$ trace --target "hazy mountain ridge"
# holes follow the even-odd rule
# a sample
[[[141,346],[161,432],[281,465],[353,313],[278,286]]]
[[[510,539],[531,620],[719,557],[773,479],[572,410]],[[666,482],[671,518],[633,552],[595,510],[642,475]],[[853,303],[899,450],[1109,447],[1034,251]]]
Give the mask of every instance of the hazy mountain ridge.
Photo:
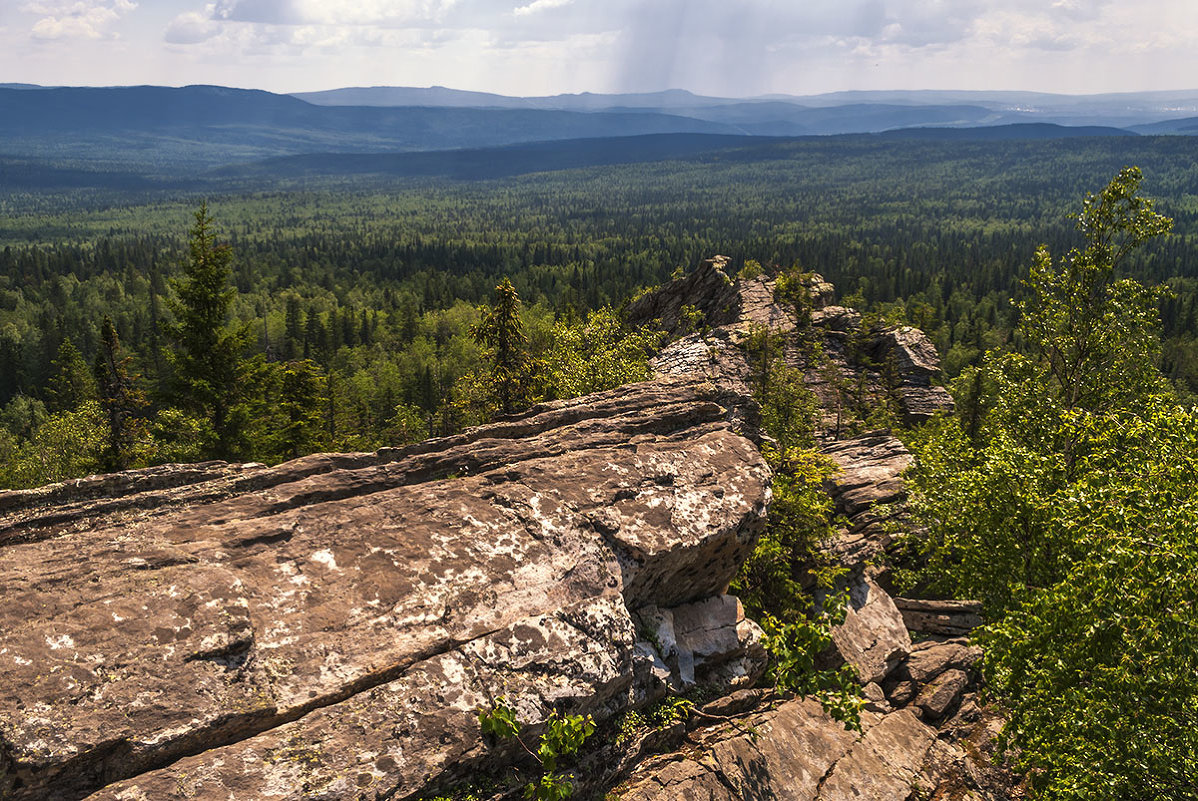
[[[549,170],[689,157],[708,150],[769,144],[770,138],[892,133],[897,139],[1021,139],[1148,134],[1198,134],[1198,116],[1175,119],[1127,116],[1136,104],[1186,108],[1191,96],[1198,108],[1198,93],[1152,93],[1091,99],[1026,93],[860,92],[805,98],[712,99],[682,90],[628,95],[581,94],[538,98],[516,98],[440,88],[372,87],[296,96],[216,86],[42,87],[19,85],[0,89],[0,186],[37,188],[41,186],[91,185],[89,175],[105,186],[116,180],[137,184],[135,174],[172,185],[336,173],[399,176],[446,176],[468,180]],[[1064,126],[1032,107],[1032,101],[1060,110],[1074,126]],[[372,98],[425,105],[335,105],[339,99],[363,102]],[[324,106],[301,99],[317,94]],[[1026,110],[1008,110],[1023,101]],[[856,102],[830,104],[828,98]]]
[[[276,156],[318,152],[395,152],[493,146],[533,141],[662,133],[741,133],[720,123],[674,115],[623,112],[587,113],[554,110],[415,107],[318,107],[292,97],[259,91],[196,86],[180,88],[149,87],[48,89],[39,91],[0,89],[0,152],[8,155],[106,162],[113,164],[184,165],[210,167]]]

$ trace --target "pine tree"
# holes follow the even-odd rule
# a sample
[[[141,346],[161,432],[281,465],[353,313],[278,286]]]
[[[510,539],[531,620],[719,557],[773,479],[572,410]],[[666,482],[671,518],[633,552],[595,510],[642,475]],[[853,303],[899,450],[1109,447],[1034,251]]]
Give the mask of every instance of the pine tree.
[[[105,316],[101,329],[101,342],[94,366],[95,383],[106,422],[106,439],[102,460],[106,469],[123,471],[132,462],[137,441],[145,429],[138,415],[147,405],[145,393],[136,386],[137,376],[130,375],[128,368],[130,357],[123,355],[118,335],[109,317]]]
[[[289,295],[286,300],[285,315],[285,356],[290,359],[294,359],[300,348],[300,344],[303,340],[303,331],[302,310],[299,297],[295,295]]]
[[[176,297],[169,302],[176,321],[170,330],[176,346],[169,355],[176,379],[175,399],[180,407],[206,417],[216,435],[215,456],[229,459],[234,453],[246,422],[240,403],[243,399],[248,366],[242,355],[251,335],[248,325],[229,326],[231,306],[237,292],[230,285],[232,253],[228,245],[217,245],[206,203],[195,214],[196,222],[190,233],[189,256],[183,268],[183,277],[173,283]]]

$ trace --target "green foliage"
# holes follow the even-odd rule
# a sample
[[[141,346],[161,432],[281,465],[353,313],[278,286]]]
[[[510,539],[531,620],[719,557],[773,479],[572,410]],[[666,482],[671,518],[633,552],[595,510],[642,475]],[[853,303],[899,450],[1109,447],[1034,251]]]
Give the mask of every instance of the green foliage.
[[[277,453],[284,459],[291,459],[320,450],[326,441],[325,413],[328,401],[326,379],[318,364],[306,359],[287,363],[278,368],[280,385],[274,411],[280,419],[275,431]]]
[[[183,277],[173,283],[176,297],[168,303],[177,320],[169,329],[176,346],[168,355],[177,383],[175,398],[180,408],[207,416],[216,435],[215,456],[228,457],[235,452],[248,419],[245,410],[240,404],[244,394],[247,369],[243,354],[249,340],[249,330],[245,325],[229,327],[231,308],[238,292],[229,283],[232,273],[232,250],[228,245],[217,245],[206,203],[195,214],[195,225],[190,231],[189,256],[183,268]]]
[[[697,332],[705,333],[706,329],[706,320],[704,312],[693,305],[689,304],[684,304],[680,310],[680,334],[687,334]]]
[[[643,727],[647,725],[646,717],[636,710],[629,710],[622,715],[618,724],[614,740],[617,745],[621,745],[628,741]]]
[[[190,463],[199,461],[214,447],[216,436],[207,418],[188,414],[178,409],[168,407],[158,411],[149,424],[150,442],[146,460],[147,464],[180,463]]]
[[[1018,306],[1022,316],[1019,331],[1045,364],[1048,386],[1065,412],[1081,407],[1094,411],[1122,408],[1162,388],[1162,379],[1157,369],[1160,351],[1157,304],[1160,292],[1129,278],[1115,280],[1116,270],[1134,249],[1172,229],[1172,220],[1154,212],[1152,201],[1136,195],[1142,176],[1137,167],[1123,169],[1098,196],[1088,195],[1076,226],[1086,239],[1084,249],[1072,249],[1060,265],[1054,265],[1047,248],[1041,247],[1036,254],[1026,284],[1032,295]]]
[[[671,696],[664,699],[652,707],[648,714],[648,720],[658,729],[664,729],[678,722],[685,721],[691,714],[695,706],[693,701],[684,697]]]
[[[518,736],[520,729],[515,710],[507,704],[506,696],[499,696],[490,709],[479,709],[478,716],[483,735],[504,739]]]
[[[46,393],[48,410],[52,412],[71,411],[86,401],[98,399],[95,379],[78,349],[69,338],[63,340],[51,365],[51,374]]]
[[[806,589],[814,583],[812,572],[818,564],[818,545],[832,535],[830,524],[834,510],[831,499],[823,487],[824,481],[836,471],[835,465],[826,457],[810,449],[792,450],[783,463],[775,450],[767,449],[771,461],[777,465],[772,485],[772,498],[768,525],[734,583],[733,591],[744,603],[748,615],[756,620],[770,613],[789,620],[805,616],[811,607]]]
[[[952,388],[962,402],[960,418],[940,420],[913,440],[919,463],[911,478],[913,513],[927,526],[926,565],[907,580],[935,592],[982,599],[989,624],[974,635],[986,650],[982,673],[1009,713],[1006,735],[1043,799],[1193,798],[1198,781],[1198,694],[1193,681],[1198,665],[1195,629],[1198,592],[1190,579],[1198,563],[1198,411],[1175,403],[1156,371],[1154,292],[1113,273],[1134,247],[1169,227],[1136,192],[1140,174],[1133,168],[1120,173],[1100,195],[1088,197],[1078,223],[1087,241],[1056,267],[1043,249],[1032,266],[1019,334],[1031,345],[1031,355],[989,353],[977,371],[963,375]]]
[[[809,325],[811,320],[811,314],[814,308],[814,301],[809,288],[814,281],[814,273],[800,271],[797,266],[782,271],[776,276],[774,292],[775,298],[780,302],[790,306],[794,309],[796,322],[800,330]]]
[[[1198,587],[1192,579],[1198,570],[1198,411],[1156,402],[1136,412],[1116,412],[1090,417],[1075,434],[1089,455],[1078,465],[1077,478],[1044,499],[1046,538],[1058,542],[1070,555],[1042,585],[1022,587],[1008,612],[985,629],[979,638],[987,653],[983,671],[989,685],[1011,711],[1006,732],[1045,799],[1198,798],[1198,640]]]
[[[784,342],[766,330],[752,332],[744,345],[761,410],[762,429],[773,441],[761,450],[774,471],[769,522],[731,588],[740,597],[749,616],[760,621],[765,633],[764,644],[770,655],[769,673],[778,689],[815,697],[830,714],[850,728],[860,729],[859,712],[863,702],[852,668],[827,669],[819,665],[819,657],[831,644],[831,629],[844,620],[846,593],[833,591],[839,574],[824,566],[819,546],[833,535],[834,505],[823,485],[837,470],[834,463],[813,448],[815,418],[819,407],[802,371],[789,366],[783,357]],[[805,276],[792,273],[787,281],[780,277],[782,297],[793,304],[809,297]],[[818,591],[822,602],[814,602]]]
[[[817,658],[832,645],[831,630],[844,620],[848,594],[842,591],[826,594],[822,608],[808,616],[796,617],[786,622],[768,614],[760,620],[764,634],[763,643],[771,657],[769,673],[778,689],[816,698],[830,715],[850,729],[861,731],[860,711],[864,704],[858,680],[851,666],[845,665],[832,669],[820,667]]]
[[[83,476],[100,471],[102,464],[102,456],[106,443],[105,415],[97,401],[84,401],[76,410],[54,414],[37,426],[30,438],[14,448],[9,444],[10,454],[1,474],[5,485],[15,488],[27,488]]]
[[[754,259],[746,259],[743,265],[737,274],[737,278],[741,280],[749,280],[758,277],[765,272],[760,262]]]
[[[507,702],[506,696],[500,696],[490,708],[480,709],[478,715],[482,734],[500,739],[515,739],[540,765],[542,774],[524,787],[523,796],[528,801],[563,801],[573,795],[574,787],[571,776],[558,773],[559,760],[574,756],[595,730],[595,723],[590,715],[577,715],[563,716],[555,712],[544,722],[544,730],[536,750],[531,750],[520,737],[521,726],[517,719],[515,710]]]
[[[559,757],[574,755],[595,731],[595,725],[591,717],[575,715],[563,717],[555,714],[546,721],[546,730],[542,737],[536,753],[546,771],[552,772],[556,770]]]
[[[661,332],[643,330],[631,332],[625,331],[619,319],[610,308],[605,307],[588,314],[585,322],[562,319],[553,324],[552,345],[546,357],[546,380],[550,393],[557,398],[571,398],[650,378],[648,362],[650,355],[656,351],[662,340]]]

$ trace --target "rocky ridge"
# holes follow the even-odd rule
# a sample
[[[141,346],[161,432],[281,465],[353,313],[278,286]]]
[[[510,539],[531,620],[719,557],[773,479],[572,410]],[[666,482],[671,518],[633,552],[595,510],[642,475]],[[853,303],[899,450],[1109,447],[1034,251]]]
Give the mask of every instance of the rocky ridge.
[[[827,659],[852,663],[867,699],[860,735],[847,731],[811,700],[798,699],[772,704],[748,704],[738,725],[701,725],[686,734],[675,751],[647,759],[618,790],[620,799],[673,799],[830,801],[844,799],[1007,799],[1019,794],[1012,776],[993,762],[1001,718],[979,705],[974,668],[982,653],[960,637],[980,623],[976,604],[893,599],[883,587],[888,576],[875,563],[892,543],[893,524],[903,522],[903,472],[912,462],[910,452],[888,431],[863,431],[847,438],[845,420],[828,413],[841,405],[828,374],[851,378],[876,405],[895,398],[904,421],[914,424],[953,407],[948,393],[930,383],[940,367],[935,349],[921,332],[909,327],[863,331],[859,313],[832,305],[833,287],[816,274],[807,284],[812,306],[810,326],[773,300],[773,282],[765,275],[731,280],[725,258],[704,262],[692,276],[664,288],[630,315],[660,314],[667,330],[678,316],[668,313],[699,286],[720,287],[713,303],[691,305],[714,312],[715,328],[683,337],[666,348],[654,363],[663,375],[701,374],[747,392],[749,369],[741,344],[760,327],[783,334],[786,362],[800,370],[823,405],[823,450],[841,469],[826,486],[846,524],[827,546],[831,556],[848,570],[849,609],[844,623],[833,632],[834,650]],[[820,343],[825,362],[816,366],[810,356],[812,339]],[[909,631],[926,638],[913,645]]]
[[[1000,798],[1006,778],[985,763],[998,722],[976,703],[971,669],[979,652],[943,633],[913,645],[907,630],[952,614],[896,604],[868,562],[888,546],[885,521],[901,514],[902,472],[911,457],[884,431],[843,439],[844,421],[825,416],[824,448],[843,470],[828,488],[849,523],[830,547],[850,572],[852,604],[829,658],[854,664],[869,702],[861,735],[846,731],[810,700],[777,701],[750,687],[765,665],[759,630],[726,589],[765,523],[770,473],[761,456],[742,343],[757,325],[797,339],[795,314],[775,301],[768,277],[733,280],[719,258],[634,303],[630,315],[681,335],[656,358],[656,380],[544,406],[459,435],[369,454],[322,454],[275,466],[214,464],[158,467],[0,496],[0,799],[421,798],[520,758],[510,747],[482,741],[476,711],[505,694],[534,728],[552,712],[592,714],[601,724],[696,683],[723,689],[707,712],[742,720],[731,726],[700,715],[584,758],[579,797],[666,798],[915,798]],[[935,352],[915,329],[864,333],[857,313],[831,305],[832,287],[816,279],[812,320],[835,370],[880,396],[899,397],[905,416],[919,413],[895,387],[918,387],[942,409],[946,401],[928,381]],[[869,367],[852,363],[852,336],[876,344]],[[830,409],[826,371],[807,371],[812,387]],[[952,635],[968,632],[969,617],[942,623]],[[702,311],[705,331],[686,333],[694,314]],[[790,344],[786,357],[805,368],[803,350]]]

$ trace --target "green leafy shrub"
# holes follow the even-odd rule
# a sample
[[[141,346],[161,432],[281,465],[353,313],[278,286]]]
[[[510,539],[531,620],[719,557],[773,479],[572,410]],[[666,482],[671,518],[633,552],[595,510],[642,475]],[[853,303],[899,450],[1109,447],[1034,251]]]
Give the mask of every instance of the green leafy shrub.
[[[1198,798],[1198,587],[1192,579],[1198,569],[1198,409],[1180,406],[1156,370],[1156,291],[1117,277],[1115,269],[1134,247],[1170,227],[1138,194],[1139,170],[1124,170],[1098,196],[1088,196],[1078,222],[1087,244],[1056,264],[1042,248],[1030,272],[1019,332],[1030,354],[989,353],[976,373],[964,375],[952,388],[964,400],[961,418],[942,420],[912,441],[919,463],[911,475],[912,511],[927,530],[924,566],[906,578],[942,594],[983,599],[988,624],[974,635],[984,648],[983,676],[1009,716],[1004,733],[1021,768],[1028,771],[1038,798],[1054,801]]]
[[[663,332],[644,330],[626,331],[615,313],[608,306],[589,314],[584,322],[561,319],[552,328],[552,344],[546,359],[546,379],[552,397],[571,398],[647,379],[651,376],[648,360],[661,344]]]
[[[558,772],[559,762],[576,754],[585,742],[595,732],[595,725],[591,715],[562,716],[555,711],[545,722],[545,728],[535,752],[520,737],[521,724],[517,721],[516,712],[501,695],[492,707],[479,710],[478,717],[483,734],[500,739],[515,739],[526,752],[540,764],[542,774],[524,787],[523,796],[528,801],[562,801],[572,796],[574,789],[573,777]]]

